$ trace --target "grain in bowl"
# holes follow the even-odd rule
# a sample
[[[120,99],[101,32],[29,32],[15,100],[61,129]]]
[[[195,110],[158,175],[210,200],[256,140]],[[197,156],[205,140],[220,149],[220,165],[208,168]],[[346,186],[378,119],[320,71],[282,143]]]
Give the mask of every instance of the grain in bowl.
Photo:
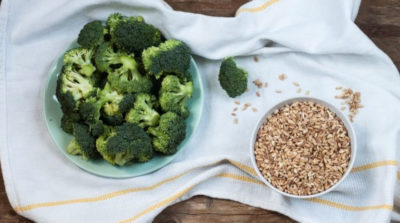
[[[320,100],[311,98],[298,98],[282,102],[270,110],[260,122],[255,131],[251,145],[253,164],[259,175],[265,183],[283,194],[293,197],[305,198],[317,196],[332,190],[347,174],[350,170],[355,157],[355,142],[354,133],[349,122],[341,112],[329,104]]]

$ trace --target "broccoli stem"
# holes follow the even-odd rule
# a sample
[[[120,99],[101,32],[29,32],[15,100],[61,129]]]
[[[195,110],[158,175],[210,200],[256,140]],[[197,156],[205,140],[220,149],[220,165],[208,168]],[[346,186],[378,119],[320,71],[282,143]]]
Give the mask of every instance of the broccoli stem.
[[[71,92],[79,93],[83,95],[85,95],[92,91],[93,87],[87,79],[83,77],[78,74],[74,73],[68,73],[66,76],[67,79],[66,86],[70,88]]]
[[[83,65],[81,69],[80,68],[79,72],[87,76],[89,76],[94,73],[95,69],[92,65],[88,64],[84,65]]]

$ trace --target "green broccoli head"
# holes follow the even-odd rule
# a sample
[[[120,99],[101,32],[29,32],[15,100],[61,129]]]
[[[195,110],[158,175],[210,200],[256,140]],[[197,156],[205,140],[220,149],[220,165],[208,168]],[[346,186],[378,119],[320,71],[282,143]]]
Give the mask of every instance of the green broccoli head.
[[[173,75],[167,75],[163,80],[161,84],[160,95],[159,101],[161,106],[162,110],[166,112],[169,111],[174,112],[180,115],[185,118],[189,115],[190,112],[186,106],[186,103],[190,97],[191,98],[193,91],[193,83],[190,81],[186,83],[182,84],[179,79],[179,78]]]
[[[95,59],[96,65],[100,71],[105,71],[109,73],[107,78],[112,87],[123,93],[149,92],[152,87],[152,81],[139,73],[136,62],[133,54],[128,54],[124,52],[115,51],[110,43],[103,43],[98,49],[96,53]]]
[[[81,117],[86,123],[93,124],[100,120],[101,110],[102,107],[104,103],[103,100],[99,99],[96,97],[91,97],[81,104],[79,108],[79,112]]]
[[[96,69],[96,68],[92,62],[92,58],[94,55],[94,50],[80,47],[79,48],[75,48],[70,50],[65,53],[63,61],[66,67],[70,68],[69,69],[81,74],[87,77],[89,77],[93,74]]]
[[[128,123],[121,124],[122,125],[107,129],[104,134],[99,137],[96,142],[97,149],[104,159],[113,165],[117,165],[121,166],[126,164],[131,161],[136,160],[140,162],[145,162],[152,158],[153,154],[153,150],[151,144],[151,140],[149,136],[144,132],[144,130],[136,125]]]
[[[120,113],[126,114],[125,113],[129,112],[129,111],[133,106],[135,101],[136,95],[131,93],[129,94],[125,94],[123,99],[119,102],[119,109]]]
[[[105,88],[101,91],[100,96],[101,97],[105,100],[105,103],[103,105],[103,110],[105,114],[110,115],[114,115],[120,113],[121,113],[119,109],[119,105],[124,98],[124,95],[117,92],[118,91],[113,90],[109,84],[106,84]]]
[[[100,120],[96,121],[96,122],[89,125],[89,131],[92,136],[97,137],[103,134],[104,132],[104,125],[102,120]]]
[[[127,57],[122,59],[122,66],[109,73],[108,80],[112,87],[116,89],[120,92],[127,93],[138,93],[142,92],[146,93],[150,91],[153,85],[151,80],[145,76],[139,73],[136,62],[133,57]]]
[[[109,84],[106,84],[104,88],[98,93],[97,97],[93,97],[89,98],[82,103],[79,108],[79,112],[83,120],[87,123],[93,124],[100,120],[101,110],[103,107],[105,112],[114,112],[114,110],[118,110],[118,106],[119,102],[123,100],[123,96],[116,91],[111,88]]]
[[[77,110],[83,100],[97,94],[98,89],[94,87],[94,82],[92,78],[89,78],[73,70],[68,67],[64,66],[62,73],[59,76],[57,81],[56,96],[61,105],[63,112],[69,112]]]
[[[128,63],[125,61],[129,61],[131,58],[135,58],[133,54],[129,54],[125,52],[120,51],[116,51],[113,47],[111,43],[107,42],[103,42],[96,51],[95,56],[95,61],[97,69],[103,72],[110,72],[114,69],[119,67],[123,65],[123,62]]]
[[[102,118],[104,122],[104,123],[110,126],[115,126],[120,125],[124,122],[124,118],[123,114],[117,113],[119,114],[112,115],[108,115],[104,113],[102,114]]]
[[[119,13],[114,13],[112,14],[111,14],[108,18],[106,22],[107,27],[109,31],[109,33],[114,33],[115,28],[117,24],[123,20],[123,16]]]
[[[141,17],[120,17],[116,15],[111,18],[109,27],[112,41],[116,43],[118,47],[129,52],[134,53],[140,53],[146,48],[151,46],[155,46],[160,44],[162,40],[162,36],[160,31],[153,26],[144,22],[144,19]]]
[[[112,86],[120,92],[127,93],[138,93],[142,92],[145,93],[150,92],[153,85],[152,81],[146,77],[141,75],[137,70],[129,70],[125,72],[124,73],[122,69],[118,69],[114,72],[109,74],[108,76],[108,80]]]
[[[135,94],[125,94],[121,100],[114,101],[110,103],[105,104],[103,107],[103,112],[102,116],[105,123],[111,126],[121,125],[124,121],[124,114],[126,114],[133,106],[135,98]],[[118,103],[118,106],[115,105]]]
[[[62,117],[61,120],[61,125],[60,125],[64,132],[71,134],[73,134],[73,124],[80,121],[80,116],[78,112],[65,112]]]
[[[237,66],[233,58],[232,57],[228,57],[223,60],[220,67],[219,77],[219,81],[222,88],[226,91],[229,96],[229,97],[233,98],[238,96],[244,93],[247,88],[247,81],[248,75],[247,71]]]
[[[148,132],[153,136],[152,143],[155,150],[164,154],[172,154],[176,152],[179,145],[184,139],[186,135],[186,126],[183,118],[176,114],[172,112],[168,112],[161,115],[158,127],[149,127]]]
[[[124,121],[124,114],[126,114],[133,106],[135,98],[135,94],[127,94],[123,95],[118,93],[114,91],[111,91],[113,92],[107,94],[109,98],[111,97],[112,99],[103,104],[102,110],[101,117],[104,122],[108,125],[113,126],[121,125]],[[105,89],[110,88],[109,84],[107,84],[105,88]],[[96,114],[98,114],[97,111],[99,110],[96,110]]]
[[[181,77],[186,77],[188,74],[187,70],[189,69],[191,56],[190,55],[190,48],[184,43],[178,40],[170,39],[165,42],[160,44],[159,47],[150,47],[144,50],[142,54],[142,58],[145,70],[151,75],[153,75],[158,79],[164,74],[170,73],[178,75]]]
[[[86,48],[90,48],[95,47],[104,41],[104,34],[105,26],[104,28],[101,21],[93,21],[88,23],[81,29],[81,30],[79,34],[77,42],[82,46]]]
[[[57,99],[59,102],[61,106],[62,111],[65,113],[73,112],[78,106],[79,102],[79,99],[75,99],[74,94],[73,96],[72,92],[65,90],[65,87],[63,87],[64,83],[62,83],[62,80],[61,75],[62,75],[61,73],[57,81],[56,94]]]
[[[143,128],[150,126],[154,126],[158,124],[158,121],[160,116],[156,110],[154,108],[157,101],[156,96],[142,93],[136,96],[136,100],[135,100],[133,108],[129,111],[125,117],[125,119],[127,122],[135,124]]]
[[[99,157],[99,155],[96,149],[96,139],[91,135],[89,131],[89,127],[83,124],[75,123],[73,125],[73,134],[74,138],[73,139],[70,143],[67,148],[67,152],[72,155],[81,155],[85,159],[95,159]]]

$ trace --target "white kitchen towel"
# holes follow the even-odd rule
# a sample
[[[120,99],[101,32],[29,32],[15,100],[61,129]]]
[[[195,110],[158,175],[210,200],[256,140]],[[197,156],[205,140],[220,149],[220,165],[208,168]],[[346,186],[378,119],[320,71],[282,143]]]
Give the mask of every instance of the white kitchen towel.
[[[8,197],[14,209],[20,214],[37,222],[57,223],[149,222],[167,206],[196,195],[203,195],[234,200],[250,205],[280,212],[302,222],[387,222],[399,215],[394,211],[399,204],[398,167],[400,140],[400,81],[398,72],[390,59],[367,38],[354,23],[360,0],[255,0],[241,7],[234,18],[220,18],[174,11],[165,2],[156,0],[131,1],[115,0],[59,1],[43,0],[3,0],[1,4],[0,25],[0,136],[1,164]],[[42,117],[42,92],[51,64],[75,38],[84,24],[94,19],[103,20],[113,11],[132,16],[140,15],[160,29],[166,37],[181,39],[191,47],[205,84],[205,107],[201,124],[184,151],[169,165],[149,175],[127,179],[106,179],[83,171],[68,160],[57,150],[48,133]],[[295,82],[299,82],[303,91],[341,107],[340,101],[333,97],[338,94],[334,87],[345,86],[361,92],[362,108],[353,123],[358,140],[358,152],[353,170],[343,183],[333,191],[319,198],[303,200],[283,197],[260,183],[254,175],[249,156],[249,141],[253,127],[267,108],[286,98],[297,96]],[[219,86],[217,77],[220,61],[224,56],[237,56],[237,63],[249,71],[250,91],[237,98],[242,104],[248,102],[259,111],[238,111],[238,124],[234,124],[231,112],[236,105]],[[269,83],[268,88],[257,89],[250,81],[257,79]],[[281,82],[277,76],[284,72],[288,78]],[[259,58],[257,63],[253,58],[254,54]],[[254,95],[258,90],[262,97]],[[282,94],[275,93],[278,88]]]

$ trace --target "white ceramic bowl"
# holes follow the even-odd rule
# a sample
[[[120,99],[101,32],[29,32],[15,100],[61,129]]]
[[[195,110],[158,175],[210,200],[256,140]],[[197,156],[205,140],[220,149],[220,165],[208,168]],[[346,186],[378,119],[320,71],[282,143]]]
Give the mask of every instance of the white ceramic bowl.
[[[267,185],[274,190],[283,195],[294,198],[303,198],[303,199],[315,197],[320,196],[329,192],[335,189],[346,177],[350,172],[353,166],[354,161],[356,156],[356,146],[357,144],[354,130],[350,121],[341,111],[334,106],[327,102],[320,99],[309,97],[297,97],[295,98],[291,98],[283,101],[268,109],[264,116],[259,120],[253,131],[252,136],[250,143],[250,153],[253,167],[257,173],[258,177]],[[342,177],[338,182],[328,189],[322,192],[310,195],[298,195],[290,194],[280,190],[275,187],[266,179],[262,175],[256,164],[254,152],[254,146],[257,136],[259,130],[269,116],[275,111],[285,105],[293,103],[297,101],[312,101],[325,106],[329,108],[333,112],[342,120],[350,138],[351,142],[351,152],[350,161],[347,169],[345,173]]]

